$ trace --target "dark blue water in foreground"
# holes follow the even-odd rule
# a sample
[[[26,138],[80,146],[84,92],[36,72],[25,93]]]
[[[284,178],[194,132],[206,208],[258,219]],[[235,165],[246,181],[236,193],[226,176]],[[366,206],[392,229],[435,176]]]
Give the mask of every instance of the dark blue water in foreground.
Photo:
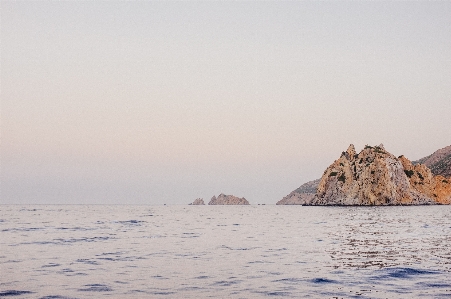
[[[41,298],[52,299],[77,298],[276,298],[451,298],[451,206],[383,207],[314,207],[292,206],[38,206],[22,206],[2,205],[0,209],[0,298]]]

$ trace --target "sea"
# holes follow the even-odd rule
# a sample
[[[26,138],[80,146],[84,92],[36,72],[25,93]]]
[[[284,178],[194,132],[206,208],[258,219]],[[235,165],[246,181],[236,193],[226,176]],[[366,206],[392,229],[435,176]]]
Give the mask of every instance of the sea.
[[[451,298],[451,206],[333,207],[257,205],[243,206],[194,206],[170,205],[166,206],[110,205],[0,205],[0,297],[13,298],[67,299],[72,298],[325,298]]]

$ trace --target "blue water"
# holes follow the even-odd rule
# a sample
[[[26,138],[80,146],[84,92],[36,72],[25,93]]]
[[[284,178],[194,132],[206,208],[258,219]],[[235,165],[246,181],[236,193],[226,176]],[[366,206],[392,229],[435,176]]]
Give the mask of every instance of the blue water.
[[[269,297],[302,298],[451,298],[451,206],[381,207],[239,206],[90,206],[74,205],[32,206],[0,205],[0,297],[9,298],[137,298],[264,298]]]

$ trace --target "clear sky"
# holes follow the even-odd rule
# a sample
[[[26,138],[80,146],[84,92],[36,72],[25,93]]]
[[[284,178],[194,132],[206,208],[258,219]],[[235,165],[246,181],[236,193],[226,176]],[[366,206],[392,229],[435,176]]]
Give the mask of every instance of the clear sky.
[[[23,1],[2,1],[0,2],[1,108],[0,203],[186,204],[199,197],[207,201],[221,192],[247,198],[251,203],[275,203],[303,183],[320,177],[325,169],[352,143],[360,150],[367,144],[375,145],[383,143],[389,152],[415,160],[451,144],[451,1],[342,1]]]

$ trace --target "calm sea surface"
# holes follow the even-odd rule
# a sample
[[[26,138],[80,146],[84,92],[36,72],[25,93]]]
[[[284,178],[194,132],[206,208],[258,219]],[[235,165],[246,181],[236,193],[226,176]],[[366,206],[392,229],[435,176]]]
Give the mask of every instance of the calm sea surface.
[[[0,205],[0,297],[25,298],[232,298],[253,298],[276,297],[299,298],[451,298],[451,206],[381,207],[234,206],[138,206],[78,205],[28,206]]]

